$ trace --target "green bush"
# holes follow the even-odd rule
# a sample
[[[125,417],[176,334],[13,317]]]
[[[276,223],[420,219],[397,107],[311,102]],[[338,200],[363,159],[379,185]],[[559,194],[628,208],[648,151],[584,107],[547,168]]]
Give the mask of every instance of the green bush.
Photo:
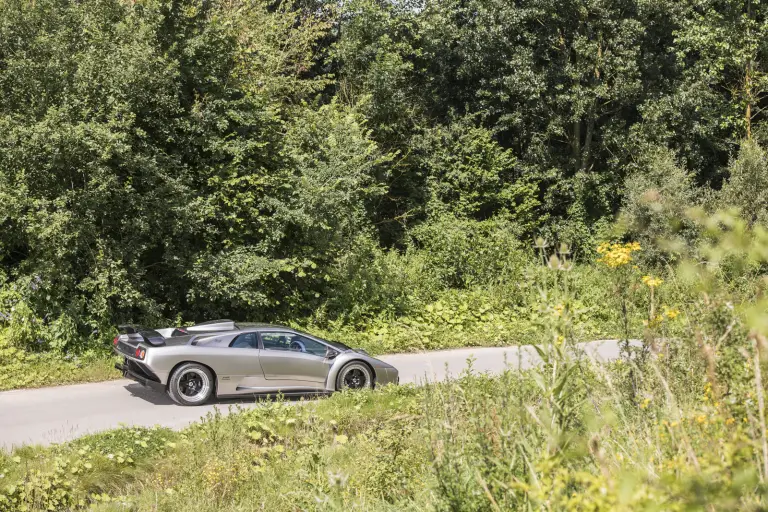
[[[691,174],[682,168],[671,151],[660,149],[654,149],[643,154],[626,179],[623,205],[620,213],[619,224],[633,240],[637,241],[644,247],[643,258],[652,261],[663,259],[674,259],[682,255],[688,255],[695,246],[697,235],[695,226],[687,212],[698,205],[700,201],[693,183]]]
[[[482,221],[459,218],[452,215],[443,215],[421,225],[411,233],[415,246],[422,252],[429,269],[440,282],[449,287],[464,288],[489,285],[500,282],[511,282],[522,277],[522,269],[529,259],[519,236],[520,230],[515,224],[500,217]]]
[[[763,148],[755,142],[748,140],[743,143],[739,150],[738,155],[730,164],[728,181],[724,185],[720,195],[721,207],[734,207],[739,209],[741,215],[750,225],[757,223],[765,225],[768,220],[768,203],[761,191],[768,187],[768,156]]]
[[[328,276],[328,292],[323,304],[323,309],[314,313],[314,317],[320,321],[320,315],[327,315],[332,318],[345,320],[353,324],[361,324],[375,316],[382,316],[390,318],[405,315],[435,297],[444,287],[431,270],[423,252],[410,250],[403,253],[381,249],[373,238],[363,235],[358,238],[349,251],[342,255],[330,270]]]

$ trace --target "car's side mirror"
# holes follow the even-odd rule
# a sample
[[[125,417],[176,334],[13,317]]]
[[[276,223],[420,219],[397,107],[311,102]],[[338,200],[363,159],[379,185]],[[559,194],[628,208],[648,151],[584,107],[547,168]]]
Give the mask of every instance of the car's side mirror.
[[[329,347],[326,351],[326,358],[328,359],[332,359],[336,358],[339,354],[339,352]]]

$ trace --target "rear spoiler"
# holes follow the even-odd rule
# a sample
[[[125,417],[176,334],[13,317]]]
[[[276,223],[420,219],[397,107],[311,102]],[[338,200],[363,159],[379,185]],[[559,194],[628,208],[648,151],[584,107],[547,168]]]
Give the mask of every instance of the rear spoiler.
[[[205,322],[186,327],[175,327],[154,329],[132,324],[124,324],[118,326],[119,333],[126,339],[136,343],[143,342],[147,343],[153,346],[161,346],[166,344],[165,340],[178,337],[198,334],[211,333],[236,330],[238,325],[233,321],[228,319],[220,319]]]
[[[129,340],[134,341],[147,343],[153,346],[165,345],[165,336],[155,330],[135,325],[125,324],[127,325],[119,325],[118,330],[121,335],[126,335]]]

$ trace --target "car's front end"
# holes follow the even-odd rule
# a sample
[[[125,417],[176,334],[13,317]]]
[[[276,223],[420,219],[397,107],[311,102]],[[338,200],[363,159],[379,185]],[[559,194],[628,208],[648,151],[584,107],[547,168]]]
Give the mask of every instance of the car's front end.
[[[373,384],[377,387],[399,383],[399,374],[397,369],[393,366],[387,363],[369,355],[365,351],[353,349],[347,349],[337,355],[334,359],[328,374],[327,383],[327,390],[332,391],[337,390],[336,380],[339,372],[348,364],[356,361],[360,361],[366,364],[373,372]]]
[[[375,381],[376,386],[383,386],[389,384],[399,384],[399,372],[395,367],[377,359],[371,357],[372,360],[376,361],[376,365],[372,365],[376,376]]]

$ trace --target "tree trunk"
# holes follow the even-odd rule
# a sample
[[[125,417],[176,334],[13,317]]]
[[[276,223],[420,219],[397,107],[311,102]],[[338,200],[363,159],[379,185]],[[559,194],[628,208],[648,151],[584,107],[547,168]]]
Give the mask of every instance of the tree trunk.
[[[745,81],[746,111],[745,115],[746,135],[747,140],[751,140],[752,136],[751,127],[752,110],[751,107],[753,99],[752,94],[752,61],[751,57],[748,57],[745,73]],[[747,5],[747,40],[749,40],[749,24],[751,20],[751,0],[748,0]]]
[[[593,139],[596,121],[595,122],[596,107],[597,99],[594,99],[592,105],[588,111],[587,128],[584,145],[581,153],[580,170],[587,170],[590,164],[591,151],[591,147]]]
[[[579,162],[581,153],[581,121],[580,119],[573,122],[573,127],[571,140],[571,144],[572,156],[575,162]]]

